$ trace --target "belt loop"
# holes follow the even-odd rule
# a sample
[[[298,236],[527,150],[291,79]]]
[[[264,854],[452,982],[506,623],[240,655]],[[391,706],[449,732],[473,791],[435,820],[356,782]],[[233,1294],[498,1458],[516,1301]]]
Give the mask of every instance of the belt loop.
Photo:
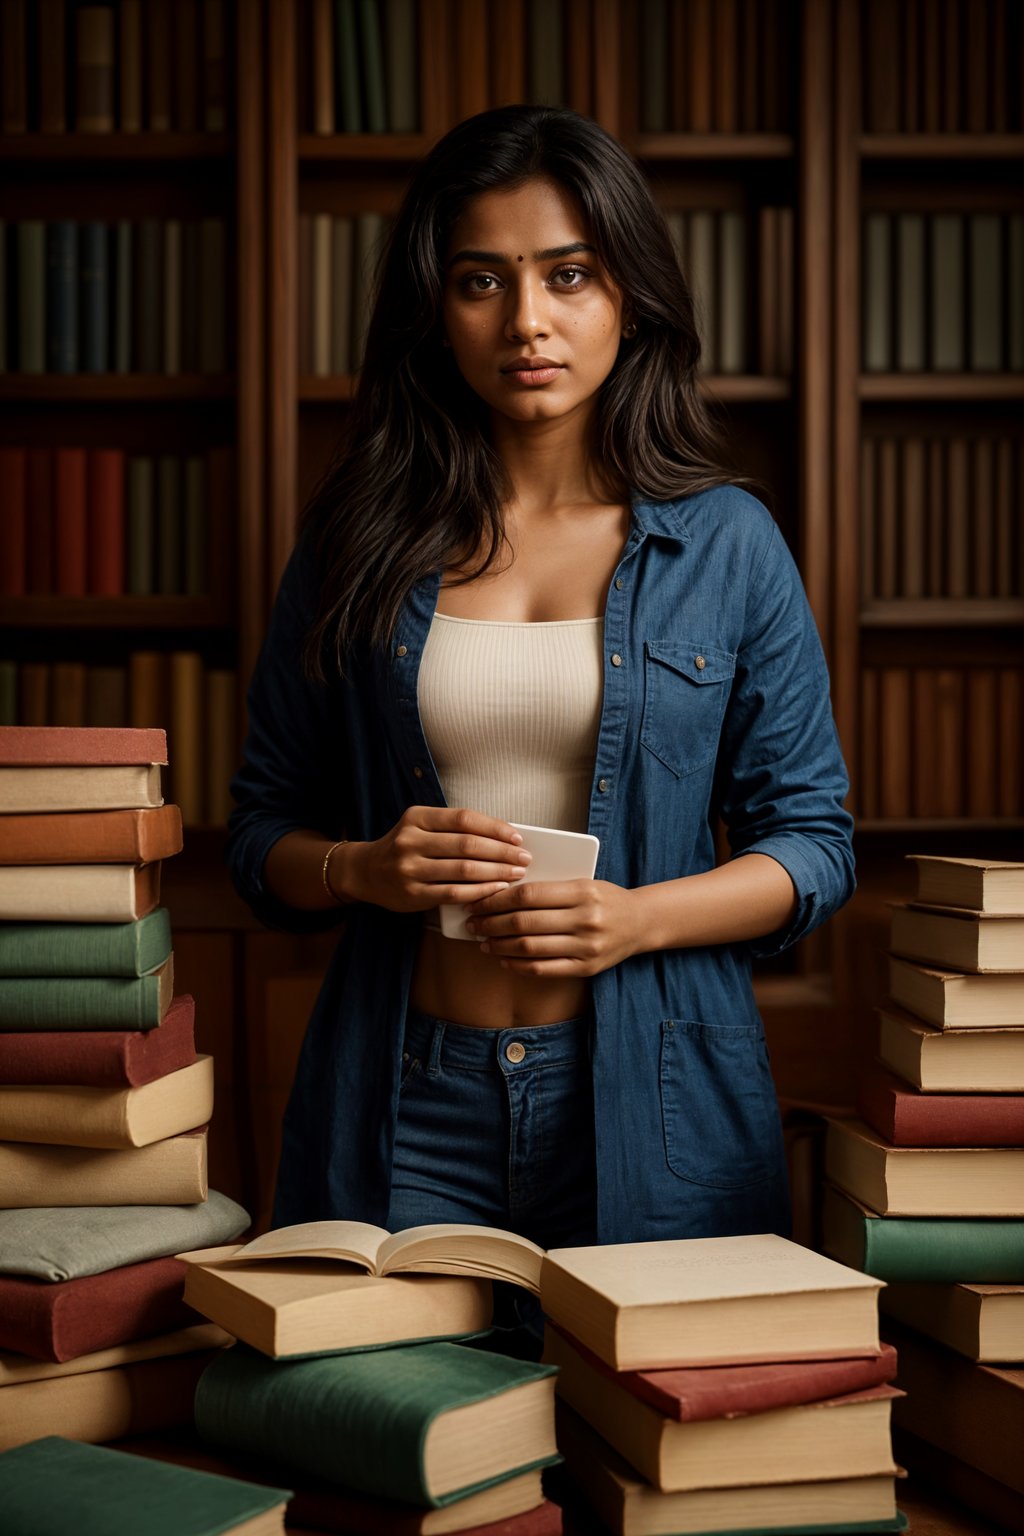
[[[432,1077],[438,1074],[440,1067],[441,1055],[446,1027],[445,1020],[435,1019],[433,1033],[430,1044],[428,1060],[426,1068],[427,1075]]]

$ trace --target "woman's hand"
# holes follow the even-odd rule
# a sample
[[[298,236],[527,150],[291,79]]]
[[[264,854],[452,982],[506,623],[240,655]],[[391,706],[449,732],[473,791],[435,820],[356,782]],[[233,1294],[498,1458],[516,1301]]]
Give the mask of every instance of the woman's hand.
[[[467,911],[467,928],[480,943],[481,950],[496,957],[504,968],[519,974],[546,977],[594,976],[645,948],[634,892],[603,880],[579,879],[570,881],[522,882],[474,903]]]
[[[521,847],[522,835],[505,822],[468,809],[411,806],[385,836],[373,842],[354,845],[356,856],[354,888],[358,898],[397,912],[427,911],[445,903],[465,904],[499,892],[523,876],[532,857]]]

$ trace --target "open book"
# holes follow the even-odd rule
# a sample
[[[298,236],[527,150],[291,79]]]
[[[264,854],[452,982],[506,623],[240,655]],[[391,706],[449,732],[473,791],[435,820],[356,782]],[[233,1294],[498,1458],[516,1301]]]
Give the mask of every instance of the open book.
[[[377,1276],[406,1273],[423,1273],[482,1277],[516,1283],[539,1295],[541,1264],[545,1250],[517,1234],[497,1228],[449,1223],[417,1226],[392,1234],[373,1224],[344,1220],[325,1220],[274,1229],[237,1248],[222,1264],[302,1259],[333,1260],[354,1264]]]

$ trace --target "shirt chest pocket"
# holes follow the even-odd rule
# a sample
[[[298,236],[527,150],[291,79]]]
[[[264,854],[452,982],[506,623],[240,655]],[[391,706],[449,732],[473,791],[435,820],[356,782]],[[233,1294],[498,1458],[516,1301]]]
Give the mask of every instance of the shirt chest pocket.
[[[640,743],[678,777],[684,777],[713,762],[717,754],[720,730],[736,667],[736,655],[695,641],[645,641],[644,669],[645,691]]]

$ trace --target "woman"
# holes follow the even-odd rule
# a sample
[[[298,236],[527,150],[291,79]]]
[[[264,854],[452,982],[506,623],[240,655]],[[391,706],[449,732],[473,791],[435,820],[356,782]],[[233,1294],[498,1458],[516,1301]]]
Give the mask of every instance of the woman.
[[[829,709],[827,672],[799,576],[769,513],[714,465],[714,439],[695,384],[699,349],[692,304],[662,217],[636,164],[598,125],[567,110],[514,106],[483,113],[453,128],[417,169],[385,249],[361,379],[339,454],[308,508],[249,693],[250,727],[227,852],[237,886],[268,924],[303,931],[346,923],[308,1029],[285,1124],[274,1224],[344,1215],[391,1227],[453,1219],[515,1228],[545,1246],[788,1229],[786,1184],[777,1106],[750,978],[753,957],[778,953],[832,913],[853,891],[847,781]],[[590,831],[601,839],[597,879],[533,884],[513,821]],[[443,938],[436,909],[448,901],[466,904],[474,942]],[[715,867],[715,818],[727,825],[732,858]]]

